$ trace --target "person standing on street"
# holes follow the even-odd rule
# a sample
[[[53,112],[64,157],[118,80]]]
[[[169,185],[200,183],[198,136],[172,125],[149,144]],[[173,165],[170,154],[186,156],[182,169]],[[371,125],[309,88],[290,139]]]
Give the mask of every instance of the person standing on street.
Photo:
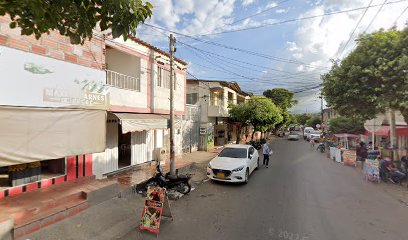
[[[269,155],[273,153],[271,149],[270,151],[268,144],[266,142],[263,146],[263,154],[264,158],[263,161],[263,165],[266,165],[266,168],[268,168],[269,160]]]
[[[313,151],[315,148],[315,142],[313,138],[311,136],[310,141],[310,146]]]

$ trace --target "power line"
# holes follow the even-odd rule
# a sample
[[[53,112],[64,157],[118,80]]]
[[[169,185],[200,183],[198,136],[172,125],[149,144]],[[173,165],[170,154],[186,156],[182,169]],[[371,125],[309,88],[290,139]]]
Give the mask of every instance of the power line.
[[[228,33],[237,32],[255,29],[276,25],[281,25],[281,24],[293,22],[306,20],[321,17],[339,14],[357,11],[366,9],[367,7],[366,5],[365,7],[361,7],[352,9],[336,11],[331,12],[322,14],[320,15],[316,15],[298,18],[294,19],[290,19],[282,21],[271,23],[267,23],[256,26],[233,30],[230,30],[202,35],[198,36],[203,36],[216,35]],[[399,1],[395,1],[386,3],[386,5],[389,5],[407,1],[408,0],[397,0]],[[367,8],[370,8],[379,6],[382,4],[375,4],[377,5],[372,5]]]
[[[236,51],[242,52],[259,57],[260,57],[276,61],[295,64],[300,65],[304,65],[305,67],[314,68],[324,68],[329,69],[325,67],[321,67],[305,63],[305,62],[298,61],[287,59],[282,58],[265,54],[248,50],[230,46],[223,44],[206,40],[201,39],[196,37],[180,33],[169,30],[165,28],[160,27],[148,24],[143,24],[149,27],[158,29],[166,31],[195,40],[204,43]]]
[[[263,10],[259,12],[243,18],[237,20],[227,25],[232,25],[234,24],[242,21],[253,17],[264,13],[273,9],[284,3],[289,1],[290,0],[286,0],[282,1],[273,6]]]
[[[339,57],[341,56],[346,48],[353,37],[356,30],[364,17],[366,13],[370,7],[373,1],[374,0],[371,0],[369,4],[365,9],[363,13],[359,19],[353,30],[346,43],[343,47],[338,56]]]
[[[388,0],[384,0],[384,2],[383,3],[377,11],[373,18],[372,19],[369,24],[364,31],[365,32],[369,31],[368,30],[371,26],[373,22],[374,22],[378,15],[381,11],[385,4]]]
[[[296,86],[297,88],[302,87],[308,87],[311,85],[304,85],[305,83],[306,82],[283,82],[285,83],[279,82],[271,82],[272,79],[265,79],[253,78],[241,75],[224,68],[220,66],[215,64],[208,59],[204,59],[209,56],[204,56],[204,54],[202,53],[205,58],[201,58],[218,68],[214,68],[199,64],[195,64],[199,66],[200,66],[217,71],[218,71],[241,77],[250,81],[251,82],[266,83],[275,85],[279,85],[279,84],[288,86],[289,88],[291,84],[302,84],[303,86]],[[196,54],[195,52],[192,53]]]
[[[394,25],[397,25],[397,23],[399,20],[408,9],[408,5],[401,13],[394,22]]]
[[[287,75],[276,76],[279,77],[285,77],[290,78],[294,76],[297,77],[301,75],[314,75],[317,73],[295,73],[286,71],[279,69],[272,68],[256,64],[247,62],[245,61],[239,60],[232,58],[219,54],[201,49],[198,48],[188,44],[181,41],[177,41],[180,43],[190,48],[194,49],[198,51],[207,53],[211,55],[220,57],[226,59],[231,60],[235,62],[243,63],[248,65],[260,68],[277,72],[281,72],[287,74]],[[223,60],[224,61],[228,62],[229,61]],[[256,70],[254,71],[258,71],[260,70]],[[318,70],[314,70],[312,71],[316,71]],[[248,69],[250,68],[245,67]]]

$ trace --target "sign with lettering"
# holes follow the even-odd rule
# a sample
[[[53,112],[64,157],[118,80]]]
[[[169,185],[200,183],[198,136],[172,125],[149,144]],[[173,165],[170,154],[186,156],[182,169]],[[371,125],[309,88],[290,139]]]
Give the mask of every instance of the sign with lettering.
[[[364,170],[363,170],[365,177],[368,181],[374,181],[378,182],[380,181],[379,170],[379,161],[375,159],[366,159],[364,163]]]
[[[162,216],[172,218],[172,216],[166,190],[165,188],[155,187],[149,186],[147,192],[144,209],[143,208],[142,216],[139,228],[141,230],[146,230],[157,234],[159,233],[160,223]]]
[[[343,160],[343,164],[347,166],[352,166],[356,167],[356,151],[350,150],[344,150],[342,156]]]
[[[0,46],[0,71],[2,75],[0,79],[0,105],[11,106],[42,107],[60,107],[75,108],[98,109],[107,109],[109,104],[109,88],[105,83],[106,81],[105,72],[102,70],[86,67],[80,65],[14,49],[8,47]]]

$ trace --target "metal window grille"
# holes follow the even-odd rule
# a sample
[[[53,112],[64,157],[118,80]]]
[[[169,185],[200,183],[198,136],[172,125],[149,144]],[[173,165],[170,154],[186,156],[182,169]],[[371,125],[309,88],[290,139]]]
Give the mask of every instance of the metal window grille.
[[[131,90],[140,91],[140,78],[123,74],[109,70],[106,70],[106,84],[118,88]]]

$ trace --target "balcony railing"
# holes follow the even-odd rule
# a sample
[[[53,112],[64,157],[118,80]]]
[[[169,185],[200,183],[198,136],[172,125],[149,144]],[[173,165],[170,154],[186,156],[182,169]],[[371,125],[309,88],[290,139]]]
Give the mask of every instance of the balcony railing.
[[[138,91],[140,91],[140,78],[135,77],[123,74],[109,70],[106,70],[106,83],[111,86],[123,89]]]

